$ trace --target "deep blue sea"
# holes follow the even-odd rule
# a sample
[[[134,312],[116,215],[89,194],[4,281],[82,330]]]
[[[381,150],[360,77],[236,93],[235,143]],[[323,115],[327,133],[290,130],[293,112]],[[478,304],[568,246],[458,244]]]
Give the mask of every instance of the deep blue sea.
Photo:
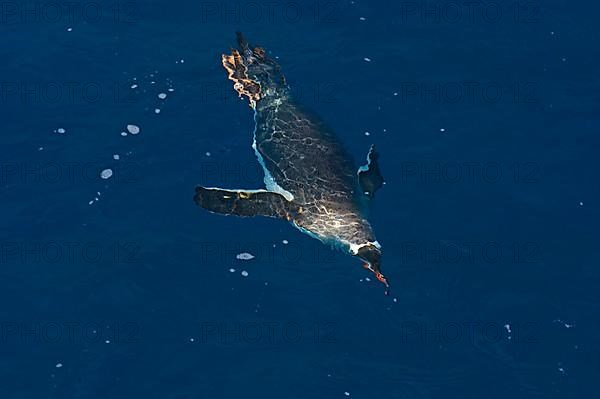
[[[0,122],[0,399],[59,398],[158,398],[162,399],[247,398],[593,398],[600,375],[599,215],[598,164],[600,113],[598,6],[594,2],[540,1],[333,0],[47,1],[0,1]],[[329,123],[359,166],[372,143],[378,147],[385,184],[370,205],[369,219],[383,248],[382,268],[391,284],[389,295],[357,259],[333,250],[282,221],[265,218],[234,218],[209,213],[193,204],[194,185],[262,189],[263,173],[252,149],[253,111],[236,94],[221,65],[221,55],[234,46],[236,29],[276,58],[297,99]],[[237,259],[246,252],[254,259]]]

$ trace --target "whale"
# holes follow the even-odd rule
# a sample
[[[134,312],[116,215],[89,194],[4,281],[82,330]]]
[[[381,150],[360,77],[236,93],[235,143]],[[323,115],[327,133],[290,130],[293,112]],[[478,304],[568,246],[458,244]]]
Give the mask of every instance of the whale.
[[[237,31],[237,47],[221,57],[222,64],[239,97],[247,100],[253,113],[255,125],[253,135],[252,147],[264,172],[264,188],[252,189],[230,189],[215,187],[195,186],[194,200],[197,205],[212,213],[245,217],[265,216],[285,220],[302,232],[361,260],[363,267],[372,272],[379,281],[389,288],[388,280],[381,271],[382,249],[366,216],[367,210],[376,193],[385,183],[379,167],[379,155],[374,145],[370,146],[366,158],[366,164],[356,168],[353,161],[332,129],[316,115],[297,102],[277,62],[267,54],[264,48],[250,45],[241,33]]]

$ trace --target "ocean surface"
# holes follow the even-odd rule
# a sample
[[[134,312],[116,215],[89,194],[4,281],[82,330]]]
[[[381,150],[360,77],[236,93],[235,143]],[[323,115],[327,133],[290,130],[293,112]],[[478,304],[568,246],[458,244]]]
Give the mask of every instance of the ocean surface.
[[[0,1],[0,122],[0,398],[43,398],[549,398],[593,398],[600,374],[600,284],[598,236],[599,61],[598,7],[594,2],[538,1],[261,1]],[[371,203],[369,218],[383,247],[382,269],[392,285],[389,295],[357,259],[325,246],[281,220],[216,216],[196,207],[192,200],[195,184],[233,188],[263,188],[263,175],[252,148],[253,112],[235,93],[219,58],[234,45],[236,29],[277,59],[297,99],[323,118],[335,131],[359,167],[372,143],[378,147],[385,184]]]

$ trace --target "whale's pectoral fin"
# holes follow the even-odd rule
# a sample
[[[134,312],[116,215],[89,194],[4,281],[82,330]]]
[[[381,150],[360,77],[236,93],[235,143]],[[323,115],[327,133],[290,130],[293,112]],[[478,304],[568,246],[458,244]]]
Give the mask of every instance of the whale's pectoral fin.
[[[263,216],[283,218],[289,220],[293,219],[302,210],[295,204],[287,200],[280,194],[263,190],[228,190],[216,188],[206,188],[201,186],[197,186],[194,201],[201,207],[211,212],[229,215],[244,216]]]
[[[372,145],[367,156],[367,164],[359,168],[358,175],[359,184],[364,194],[369,197],[373,197],[375,193],[384,183],[378,163],[378,159],[379,155],[376,150],[374,145]]]

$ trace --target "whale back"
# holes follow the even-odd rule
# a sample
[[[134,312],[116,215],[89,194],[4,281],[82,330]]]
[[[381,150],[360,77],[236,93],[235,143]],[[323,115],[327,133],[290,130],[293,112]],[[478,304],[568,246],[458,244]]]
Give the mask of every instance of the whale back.
[[[255,148],[260,154],[266,167],[277,184],[292,194],[298,203],[305,204],[317,201],[330,201],[338,203],[354,202],[357,186],[354,163],[331,129],[319,118],[287,97],[285,100],[266,101],[259,103],[256,112]]]

